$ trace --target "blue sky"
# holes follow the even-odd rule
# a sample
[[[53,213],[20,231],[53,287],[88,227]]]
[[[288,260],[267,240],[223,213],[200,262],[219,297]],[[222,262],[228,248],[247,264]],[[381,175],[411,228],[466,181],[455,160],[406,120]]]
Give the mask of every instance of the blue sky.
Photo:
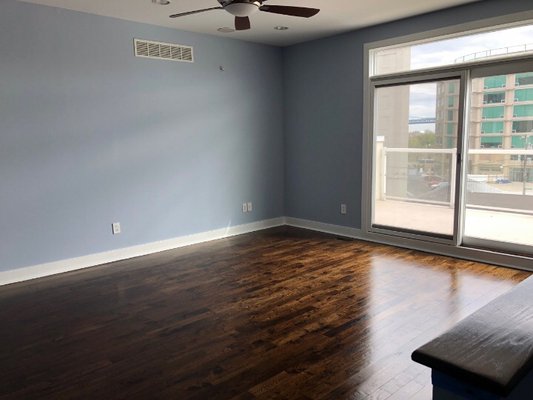
[[[528,49],[533,50],[533,25],[520,27],[510,28],[493,32],[488,32],[472,35],[416,45],[411,47],[411,65],[412,69],[416,69],[440,65],[447,65],[455,63],[457,59],[478,52],[483,52],[487,50],[500,49],[511,47],[509,50],[514,51],[520,50],[520,46],[527,44],[531,45]]]

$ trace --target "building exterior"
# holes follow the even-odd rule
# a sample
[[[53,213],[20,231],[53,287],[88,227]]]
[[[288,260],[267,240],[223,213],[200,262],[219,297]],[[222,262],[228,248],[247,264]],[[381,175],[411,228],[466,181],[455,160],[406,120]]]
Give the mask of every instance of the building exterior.
[[[533,72],[493,76],[473,79],[470,98],[469,135],[469,150],[485,149],[502,150],[489,152],[491,154],[470,154],[469,174],[487,175],[495,179],[501,178],[522,183],[524,176],[526,181],[533,182],[533,162],[525,156],[510,154],[504,150],[533,148]],[[458,120],[458,108],[459,96],[457,84],[449,83],[440,83],[438,89],[436,135],[438,144],[442,144],[442,148],[456,148],[456,136]]]

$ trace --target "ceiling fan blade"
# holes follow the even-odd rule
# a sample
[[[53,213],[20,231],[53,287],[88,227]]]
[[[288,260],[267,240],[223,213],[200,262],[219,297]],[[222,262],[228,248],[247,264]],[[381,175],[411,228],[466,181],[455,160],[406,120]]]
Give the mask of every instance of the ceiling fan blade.
[[[210,8],[198,10],[186,12],[170,15],[170,18],[175,18],[190,15],[204,12],[212,10],[223,9],[223,7],[214,7]]]
[[[292,16],[303,17],[307,18],[311,17],[315,15],[320,11],[319,9],[302,7],[281,6],[277,5],[262,5],[259,9],[261,11]]]
[[[246,30],[250,29],[251,25],[250,26],[250,21],[248,17],[237,17],[239,16],[235,17],[235,28],[237,31]]]

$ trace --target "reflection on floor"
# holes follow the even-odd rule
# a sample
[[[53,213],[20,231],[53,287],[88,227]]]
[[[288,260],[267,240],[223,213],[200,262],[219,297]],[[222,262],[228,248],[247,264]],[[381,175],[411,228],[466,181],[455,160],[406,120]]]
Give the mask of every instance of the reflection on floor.
[[[340,240],[332,236],[293,228],[282,227],[123,261],[103,266],[0,288],[0,340],[4,349],[0,354],[0,399],[199,399],[232,399],[427,400],[431,398],[431,379],[429,369],[410,361],[411,352],[527,277],[529,273],[355,240]]]

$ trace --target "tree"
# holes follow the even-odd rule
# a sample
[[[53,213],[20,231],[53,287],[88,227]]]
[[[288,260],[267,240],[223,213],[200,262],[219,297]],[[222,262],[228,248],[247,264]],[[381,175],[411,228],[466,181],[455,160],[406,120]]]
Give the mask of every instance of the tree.
[[[423,132],[425,133],[411,134],[409,138],[409,148],[434,148],[436,140],[435,133],[428,131]]]

